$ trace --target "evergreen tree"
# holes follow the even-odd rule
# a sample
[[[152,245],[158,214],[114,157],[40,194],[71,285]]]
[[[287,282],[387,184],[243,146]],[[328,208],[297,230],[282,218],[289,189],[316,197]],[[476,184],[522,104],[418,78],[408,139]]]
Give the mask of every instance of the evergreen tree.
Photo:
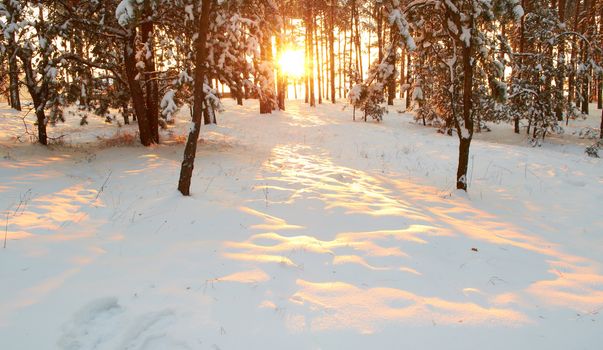
[[[61,103],[61,87],[58,80],[60,66],[63,62],[61,53],[56,44],[62,30],[62,25],[57,20],[56,14],[53,8],[45,8],[40,1],[11,1],[0,3],[0,16],[5,19],[0,24],[3,34],[3,40],[0,45],[2,52],[8,52],[19,59],[24,73],[24,84],[32,99],[36,117],[37,133],[38,142],[44,145],[48,145],[47,125],[50,120],[46,114],[46,108],[52,107],[51,115],[58,119],[62,118],[60,103]]]
[[[496,23],[505,22],[509,19],[519,20],[523,13],[522,7],[514,0],[504,0],[489,2],[471,0],[427,1],[413,1],[405,10],[417,38],[416,57],[423,57],[433,55],[438,61],[417,59],[417,66],[428,64],[436,69],[434,79],[439,80],[431,87],[438,89],[429,95],[414,93],[435,107],[435,111],[445,112],[444,120],[451,120],[459,138],[459,159],[456,178],[456,189],[467,190],[467,172],[470,146],[477,118],[476,111],[482,109],[492,101],[503,101],[506,97],[506,86],[503,81],[499,62],[495,53],[500,46],[499,38],[490,34],[496,31]],[[488,89],[477,89],[475,85],[487,83]],[[418,68],[419,72],[426,70]],[[431,97],[435,103],[430,102]]]

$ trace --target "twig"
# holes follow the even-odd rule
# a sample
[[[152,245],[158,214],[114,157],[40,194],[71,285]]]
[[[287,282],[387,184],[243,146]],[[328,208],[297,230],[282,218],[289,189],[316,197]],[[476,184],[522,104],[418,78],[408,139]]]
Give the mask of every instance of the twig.
[[[155,234],[157,234],[160,230],[167,222],[167,220],[164,220],[164,221],[157,229],[154,233]]]
[[[31,199],[31,187],[24,194],[20,194],[20,199],[19,203],[16,208],[13,212],[13,216],[17,217],[20,210],[22,215],[28,203]],[[7,245],[7,241],[8,229],[9,219],[11,212],[9,207],[6,211],[5,234],[4,236],[3,249],[5,249]]]
[[[54,137],[47,136],[48,139],[53,141],[57,140],[61,140],[63,137],[67,136],[66,134],[62,134],[62,135]]]
[[[9,211],[7,211],[6,214],[5,234],[4,239],[3,249],[5,249],[7,244],[7,239],[8,227],[9,215]]]
[[[24,194],[20,194],[20,201],[15,210],[14,211],[14,217],[15,215],[16,217],[19,212],[20,209],[23,214],[23,212],[28,203],[31,199],[31,193],[32,189],[30,187]]]
[[[97,193],[95,200],[97,200],[102,192],[103,192],[106,185],[107,184],[112,173],[112,170],[110,170],[104,182]]]
[[[22,136],[27,135],[30,137],[30,140],[35,137],[35,134],[34,133],[29,131],[28,126],[25,120],[31,111],[35,109],[33,107],[29,109],[25,115],[21,116],[20,119],[21,119],[25,129],[25,131],[23,135],[17,136],[17,140],[19,140],[20,142],[24,142],[21,139]]]
[[[213,182],[215,177],[212,177],[209,181],[206,187],[204,192],[206,193],[208,190],[210,186]]]

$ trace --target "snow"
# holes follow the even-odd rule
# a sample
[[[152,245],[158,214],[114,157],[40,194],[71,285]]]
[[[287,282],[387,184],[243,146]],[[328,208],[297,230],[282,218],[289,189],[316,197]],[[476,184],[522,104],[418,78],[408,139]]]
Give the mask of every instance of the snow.
[[[514,16],[516,21],[519,21],[524,15],[524,11],[522,6],[518,4],[514,6],[513,11]]]
[[[445,0],[444,2],[447,8],[451,10],[450,11],[456,14],[457,13],[459,13],[459,11],[456,5],[453,4],[451,0]]]
[[[356,102],[360,101],[364,87],[362,84],[355,84],[350,90],[348,97],[352,104],[356,103]]]
[[[162,114],[167,120],[171,120],[172,119],[172,115],[177,111],[178,107],[174,100],[175,95],[175,91],[171,89],[168,89],[164,95],[160,103],[160,107],[162,108]]]
[[[134,9],[135,5],[132,0],[122,0],[116,8],[115,16],[118,21],[119,25],[123,27],[127,26],[129,22],[133,19],[135,15],[135,11]]]
[[[39,44],[41,48],[45,50],[47,47],[48,42],[47,42],[46,38],[40,36],[39,39]]]
[[[56,79],[56,77],[58,73],[58,68],[49,66],[45,68],[46,75],[48,79],[52,80]]]
[[[193,81],[193,78],[189,75],[187,71],[183,70],[182,69],[179,73],[177,84],[184,84],[189,83]]]
[[[463,126],[463,127],[460,128],[461,133],[461,137],[466,140],[467,140],[471,139],[472,135],[470,131],[470,130]]]
[[[448,30],[454,34],[458,34],[458,28],[451,19],[447,19]]]
[[[413,38],[410,34],[409,29],[409,25],[399,6],[399,1],[392,1],[392,8],[390,11],[388,16],[390,24],[395,25],[398,29],[400,35],[403,40],[406,47],[411,51],[416,50],[416,45]]]
[[[185,6],[185,12],[187,15],[186,19],[189,21],[193,21],[194,20],[193,5],[191,4]]]
[[[468,47],[471,45],[471,29],[465,26],[464,26],[461,28],[462,32],[460,35],[459,39],[464,42],[465,46]]]
[[[423,100],[424,98],[423,90],[422,90],[421,86],[418,86],[418,85],[413,88],[412,96],[412,100]]]
[[[382,123],[351,122],[351,110],[328,104],[312,109],[301,103],[288,100],[287,111],[260,117],[256,101],[246,101],[243,107],[226,100],[226,112],[219,116],[220,126],[203,127],[190,198],[184,198],[175,190],[183,148],[181,137],[188,129],[187,107],[175,114],[176,124],[161,134],[163,145],[108,147],[104,140],[135,134],[135,126],[116,127],[90,115],[88,126],[78,127],[78,117],[66,115],[69,122],[49,129],[52,136],[67,134],[62,143],[47,148],[14,140],[24,131],[20,115],[0,105],[0,203],[6,223],[7,245],[0,250],[0,349],[367,349],[374,348],[471,349],[599,349],[603,339],[601,312],[603,305],[603,223],[599,212],[603,194],[603,162],[586,156],[570,134],[532,149],[524,140],[507,137],[508,125],[494,125],[492,133],[476,133],[471,148],[468,195],[454,191],[458,140],[411,122],[413,116],[394,112],[403,106],[394,106]],[[590,119],[572,125],[595,125],[601,111],[595,109]]]

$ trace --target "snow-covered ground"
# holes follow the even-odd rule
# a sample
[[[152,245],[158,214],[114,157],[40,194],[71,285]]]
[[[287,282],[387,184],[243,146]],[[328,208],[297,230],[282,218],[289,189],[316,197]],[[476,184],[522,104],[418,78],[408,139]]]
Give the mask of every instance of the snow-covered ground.
[[[468,195],[454,191],[458,139],[412,123],[412,117],[392,110],[382,124],[351,122],[351,111],[328,104],[312,109],[299,102],[289,102],[288,111],[260,117],[256,103],[249,100],[243,108],[228,103],[227,112],[219,116],[219,125],[203,128],[190,199],[175,191],[182,154],[182,133],[188,128],[184,113],[172,130],[161,134],[166,144],[149,148],[130,144],[135,126],[117,127],[91,117],[89,126],[81,127],[76,116],[51,130],[52,136],[66,135],[57,146],[44,147],[16,141],[25,139],[22,119],[2,105],[0,126],[0,244],[7,234],[6,248],[0,248],[0,349],[501,349],[601,349],[603,342],[603,161],[587,157],[579,140],[568,134],[534,149],[502,124],[472,143]],[[579,123],[596,126],[601,111],[594,109],[591,119]]]

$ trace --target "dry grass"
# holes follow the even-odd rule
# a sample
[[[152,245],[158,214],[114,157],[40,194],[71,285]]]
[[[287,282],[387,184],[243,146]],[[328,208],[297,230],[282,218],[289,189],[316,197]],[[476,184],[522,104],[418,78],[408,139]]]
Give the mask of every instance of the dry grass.
[[[182,145],[186,143],[188,136],[189,135],[181,135],[170,133],[169,135],[162,140],[161,141],[162,144],[173,145]]]
[[[100,148],[110,148],[115,147],[132,146],[138,143],[137,135],[132,133],[125,133],[121,132],[123,133],[118,133],[113,136],[109,138],[105,138],[99,137],[99,144]]]

